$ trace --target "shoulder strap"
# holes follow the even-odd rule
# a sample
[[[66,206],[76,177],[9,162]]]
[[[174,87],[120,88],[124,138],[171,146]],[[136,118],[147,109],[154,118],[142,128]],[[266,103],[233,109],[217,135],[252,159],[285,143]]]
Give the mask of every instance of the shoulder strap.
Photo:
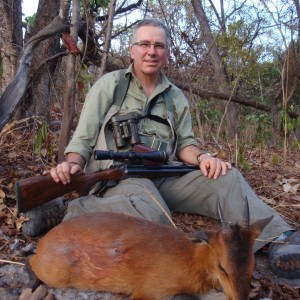
[[[155,105],[158,99],[158,94],[150,103],[148,108],[146,112],[140,117],[141,119],[146,118],[148,118],[154,121],[170,126],[169,122],[165,119],[159,116],[155,115],[154,115],[151,113],[152,109]],[[163,96],[166,104],[167,111],[173,113],[173,103],[171,95],[169,90],[171,89],[169,88],[163,92]]]
[[[165,119],[159,116],[155,115],[154,116],[151,112],[156,103],[158,99],[158,96],[156,96],[150,103],[148,108],[146,112],[140,117],[140,119],[149,118],[149,119],[165,125],[169,125],[170,126],[169,122]]]
[[[113,97],[113,103],[111,104],[118,106],[120,108],[125,98],[130,84],[131,78],[131,72],[126,78],[125,73],[126,75],[126,69],[123,69],[119,71],[120,73],[120,77],[115,87]]]

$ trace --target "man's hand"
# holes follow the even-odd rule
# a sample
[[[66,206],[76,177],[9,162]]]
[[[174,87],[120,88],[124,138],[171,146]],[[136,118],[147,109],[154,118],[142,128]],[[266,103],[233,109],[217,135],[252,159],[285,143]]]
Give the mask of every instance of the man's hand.
[[[211,179],[217,179],[221,175],[225,176],[227,174],[227,170],[232,168],[231,164],[228,162],[222,161],[221,159],[217,158],[211,156],[206,154],[202,154],[199,159],[200,163],[199,167],[202,172],[204,176],[206,176]]]
[[[218,179],[220,175],[226,176],[228,170],[232,168],[231,164],[220,159],[204,153],[200,155],[200,149],[193,145],[189,145],[181,150],[178,156],[182,161],[189,164],[198,165],[204,176],[205,176],[211,179]]]
[[[80,155],[76,153],[69,153],[66,161],[62,163],[57,165],[57,166],[43,172],[43,176],[44,175],[50,174],[53,179],[56,183],[62,182],[64,184],[70,183],[71,181],[71,175],[74,175],[83,171],[83,167],[85,163],[85,162],[84,158]]]

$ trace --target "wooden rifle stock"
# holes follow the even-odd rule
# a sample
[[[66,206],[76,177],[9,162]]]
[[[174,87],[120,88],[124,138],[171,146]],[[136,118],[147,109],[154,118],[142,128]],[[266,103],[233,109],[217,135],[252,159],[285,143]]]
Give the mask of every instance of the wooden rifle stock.
[[[23,212],[31,209],[44,203],[76,190],[80,196],[87,195],[90,190],[97,182],[107,180],[119,180],[123,178],[124,174],[124,168],[114,168],[91,173],[81,173],[71,176],[71,182],[65,185],[61,183],[55,183],[50,175],[42,175],[21,180],[16,182],[16,188],[17,210],[19,212]]]

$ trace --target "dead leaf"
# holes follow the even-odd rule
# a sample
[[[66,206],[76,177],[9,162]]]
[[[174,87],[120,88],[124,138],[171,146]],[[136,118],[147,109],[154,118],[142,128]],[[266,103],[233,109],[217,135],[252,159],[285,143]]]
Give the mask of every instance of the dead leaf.
[[[282,185],[284,192],[289,193],[287,192],[291,191],[292,187],[289,183],[285,183],[284,185],[283,183],[283,187]]]
[[[0,200],[3,200],[4,199],[6,194],[5,193],[1,188],[0,191]]]
[[[7,208],[7,207],[3,202],[1,199],[0,201],[0,212]],[[1,202],[1,201],[2,201],[2,202]]]
[[[293,186],[289,183],[285,183],[287,184],[283,184],[283,188],[284,192],[289,193],[287,192],[292,192],[290,193],[296,194],[298,189],[300,186],[300,184],[297,184]]]
[[[32,171],[37,171],[38,169],[38,167],[37,166],[27,165],[27,168]]]
[[[40,152],[41,154],[44,158],[46,157],[48,152],[47,149],[43,148],[43,150],[42,148]]]
[[[294,194],[296,194],[300,186],[300,183],[297,184],[293,186],[292,187],[292,191],[290,191]]]
[[[11,214],[7,214],[4,220],[4,222],[8,225],[13,225],[15,223],[15,219],[14,218]]]
[[[5,186],[9,189],[11,189],[13,187],[13,183],[11,182],[7,184],[9,185]]]
[[[22,216],[21,216],[15,221],[16,227],[18,230],[22,227],[22,225],[23,223],[30,220],[29,218]]]
[[[295,178],[282,178],[281,181],[278,177],[277,179],[278,183],[282,185],[285,184],[290,184],[298,182],[299,180]]]
[[[76,55],[80,52],[73,40],[71,36],[67,33],[62,33],[61,38],[63,43],[67,50],[68,49],[72,54]]]
[[[295,196],[293,197],[292,198],[292,199],[300,202],[300,196]]]
[[[15,159],[17,157],[17,153],[13,152],[11,152],[7,154],[8,158],[13,159]]]

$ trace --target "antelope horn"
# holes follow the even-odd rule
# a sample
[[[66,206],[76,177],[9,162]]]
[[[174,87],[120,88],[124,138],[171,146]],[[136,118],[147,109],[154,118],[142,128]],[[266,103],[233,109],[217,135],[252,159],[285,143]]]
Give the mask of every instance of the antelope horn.
[[[225,218],[220,204],[220,202],[218,199],[218,215],[220,222],[221,229],[227,229],[228,227],[228,223]]]
[[[250,220],[249,205],[247,196],[246,195],[245,202],[245,206],[244,211],[243,222],[244,226],[248,229],[250,228]]]

